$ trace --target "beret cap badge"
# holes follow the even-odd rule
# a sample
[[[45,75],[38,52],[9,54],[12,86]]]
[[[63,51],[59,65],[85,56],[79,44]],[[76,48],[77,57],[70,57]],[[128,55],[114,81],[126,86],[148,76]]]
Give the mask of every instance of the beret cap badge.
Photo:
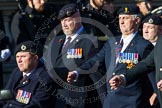
[[[69,10],[66,12],[67,17],[68,16],[70,16],[72,12]]]
[[[152,24],[153,23],[153,19],[151,17],[148,21],[148,23]]]
[[[28,48],[24,45],[22,45],[21,48],[22,51],[24,51]]]
[[[69,4],[68,4],[62,7],[58,14],[58,19],[60,20],[65,18],[68,17],[72,16],[72,15],[80,10],[77,9],[79,9],[77,5],[72,3],[71,3]]]
[[[125,7],[124,9],[125,13],[129,13],[128,8],[129,7]]]

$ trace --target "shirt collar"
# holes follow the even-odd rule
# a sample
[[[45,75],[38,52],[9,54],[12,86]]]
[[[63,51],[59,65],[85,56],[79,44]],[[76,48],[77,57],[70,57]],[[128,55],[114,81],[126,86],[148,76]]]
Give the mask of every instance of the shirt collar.
[[[156,44],[156,42],[151,43],[155,46]]]
[[[126,43],[130,43],[130,42],[134,37],[137,33],[138,32],[133,33],[124,38],[123,37],[122,35],[121,41],[123,38],[123,43],[125,44]]]
[[[24,75],[28,76],[35,70],[34,68],[31,72],[27,73],[23,72],[23,77]]]

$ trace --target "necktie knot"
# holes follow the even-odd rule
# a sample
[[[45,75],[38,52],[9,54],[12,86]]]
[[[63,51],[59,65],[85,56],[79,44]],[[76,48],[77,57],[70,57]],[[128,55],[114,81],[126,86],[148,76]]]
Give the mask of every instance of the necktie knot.
[[[27,77],[27,75],[23,75],[23,79],[24,81]]]
[[[72,38],[70,37],[68,37],[66,42],[63,47],[64,50],[67,46],[69,46],[70,43]]]
[[[71,37],[66,38],[69,40],[71,40]]]
[[[26,80],[27,76],[28,75],[23,75],[23,77],[20,81],[20,83],[24,82]]]
[[[123,40],[124,39],[122,39],[119,44],[120,44],[121,49],[122,48],[124,43]]]

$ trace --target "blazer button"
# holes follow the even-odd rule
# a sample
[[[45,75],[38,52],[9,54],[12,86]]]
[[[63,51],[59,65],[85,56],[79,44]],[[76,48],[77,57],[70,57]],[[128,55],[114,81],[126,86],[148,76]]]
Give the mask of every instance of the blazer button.
[[[14,105],[10,104],[9,103],[9,107],[12,107]]]

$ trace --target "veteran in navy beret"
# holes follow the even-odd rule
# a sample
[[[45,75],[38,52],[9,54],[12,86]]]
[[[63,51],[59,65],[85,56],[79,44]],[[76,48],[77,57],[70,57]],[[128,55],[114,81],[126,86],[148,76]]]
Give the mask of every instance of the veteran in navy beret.
[[[13,99],[6,100],[6,103],[0,103],[0,106],[3,106],[3,108],[51,108],[52,101],[52,97],[50,92],[51,91],[52,92],[51,86],[52,88],[53,84],[54,86],[53,81],[48,74],[48,73],[44,65],[39,59],[39,51],[37,45],[33,43],[35,42],[29,41],[27,41],[22,43],[17,46],[15,51],[17,67],[15,68],[11,74],[8,82],[5,88],[7,90],[11,91],[12,95],[13,95]],[[50,91],[47,91],[46,89],[49,88],[50,85]],[[8,98],[10,97],[5,97]]]
[[[58,19],[60,20],[63,33],[65,34],[61,35],[57,35],[53,40],[48,49],[47,52],[48,53],[52,55],[52,58],[49,58],[48,54],[45,57],[45,61],[46,59],[47,63],[52,62],[53,69],[49,71],[53,74],[53,78],[57,80],[55,75],[53,73],[56,73],[62,80],[66,82],[67,75],[69,71],[74,69],[81,65],[82,64],[96,53],[98,52],[100,46],[97,42],[97,39],[93,36],[88,34],[84,27],[82,23],[80,12],[79,12],[76,4],[65,4],[59,12]],[[99,96],[99,94],[97,94],[97,90],[81,92],[68,90],[69,89],[62,87],[64,88],[58,88],[58,92],[57,92],[56,96],[59,95],[63,97],[64,98],[60,100],[60,99],[56,97],[55,108],[89,108],[87,107],[94,108],[99,108],[96,106],[102,106],[100,102],[100,99],[96,101],[91,103],[87,103],[83,102],[85,98],[86,99]],[[75,83],[71,83],[70,86],[74,86],[81,87],[85,86],[90,85],[97,81],[101,75],[101,73],[99,73],[95,75],[94,74],[90,76],[88,75],[79,76]],[[96,44],[98,47],[93,46]],[[65,101],[63,100],[66,99]]]

